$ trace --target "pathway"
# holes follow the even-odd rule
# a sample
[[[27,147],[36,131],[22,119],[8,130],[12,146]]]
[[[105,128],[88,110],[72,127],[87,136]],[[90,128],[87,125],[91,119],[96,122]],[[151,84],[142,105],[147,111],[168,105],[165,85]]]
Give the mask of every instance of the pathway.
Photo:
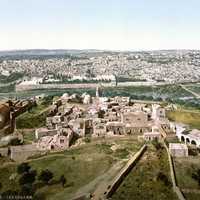
[[[193,95],[198,99],[200,99],[200,94],[197,93],[187,88],[186,86],[181,84],[180,86],[185,90]]]

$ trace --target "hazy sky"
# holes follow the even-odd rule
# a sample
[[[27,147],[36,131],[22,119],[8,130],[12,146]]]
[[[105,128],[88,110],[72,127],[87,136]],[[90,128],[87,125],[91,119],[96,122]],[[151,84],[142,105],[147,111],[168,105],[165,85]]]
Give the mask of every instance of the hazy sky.
[[[53,49],[57,48],[72,49],[102,49],[125,50],[169,49],[200,49],[200,0],[0,0],[0,50],[17,49],[48,48]]]

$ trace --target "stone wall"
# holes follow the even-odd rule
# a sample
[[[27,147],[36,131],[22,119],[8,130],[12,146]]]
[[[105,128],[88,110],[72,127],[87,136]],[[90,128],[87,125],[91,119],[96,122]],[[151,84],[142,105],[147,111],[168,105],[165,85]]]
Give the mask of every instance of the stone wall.
[[[29,144],[31,145],[27,145],[11,146],[10,149],[10,158],[15,161],[20,162],[24,161],[29,157],[33,156],[40,153],[36,147],[36,144]]]
[[[117,176],[113,181],[111,185],[108,190],[107,192],[106,190],[106,198],[110,198],[117,189],[123,180],[127,175],[130,171],[140,158],[143,154],[145,151],[147,147],[146,145],[142,145],[144,146],[130,159],[126,165]]]
[[[175,174],[174,166],[173,161],[170,154],[169,150],[166,144],[165,143],[164,141],[164,146],[166,150],[168,155],[168,159],[170,168],[170,173],[173,186],[173,189],[175,193],[176,193],[179,200],[185,200],[185,199],[180,189],[177,185]]]

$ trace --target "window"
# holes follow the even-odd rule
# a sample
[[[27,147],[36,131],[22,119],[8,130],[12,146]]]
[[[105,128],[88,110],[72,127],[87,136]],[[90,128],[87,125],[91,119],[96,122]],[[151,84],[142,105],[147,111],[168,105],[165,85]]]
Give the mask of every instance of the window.
[[[64,143],[64,139],[60,139],[60,143],[63,144]]]

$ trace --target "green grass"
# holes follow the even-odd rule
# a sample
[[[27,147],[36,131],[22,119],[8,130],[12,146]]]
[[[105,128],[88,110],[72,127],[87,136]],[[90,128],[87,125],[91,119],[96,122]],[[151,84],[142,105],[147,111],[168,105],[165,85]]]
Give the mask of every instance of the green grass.
[[[9,83],[20,79],[24,76],[23,73],[20,73],[16,72],[11,74],[9,75],[11,76],[8,76],[0,75],[0,83]]]
[[[28,129],[22,130],[24,129],[19,129],[18,132],[23,134],[24,143],[27,144],[29,144],[33,142],[34,140],[35,142],[35,130],[34,129],[32,130],[33,129],[27,130]]]
[[[184,193],[184,195],[186,198],[186,200],[196,200],[200,199],[200,194],[194,193]]]
[[[192,85],[189,85],[186,87],[193,91],[199,94],[200,94],[200,84],[196,84]]]
[[[43,103],[41,102],[40,104],[35,107],[34,107],[29,111],[26,112],[18,117],[17,117],[16,121],[16,125],[18,129],[29,128],[36,128],[44,126],[46,121],[47,114],[48,112],[44,110],[51,104],[49,103]]]
[[[167,155],[164,149],[157,151],[151,146],[143,156],[125,179],[111,199],[116,200],[150,200],[156,200],[160,199],[165,200],[171,199],[169,200],[177,199],[175,194],[172,189],[171,185],[167,186],[161,181],[156,179],[158,173],[161,172],[167,176],[169,181],[172,179],[170,179],[168,161]]]
[[[10,176],[14,173],[16,172],[16,165],[10,164],[12,165],[10,165],[7,167],[0,168],[0,182],[2,185],[2,187],[0,191],[3,192],[1,191],[5,191],[9,189],[16,190],[19,188],[18,182],[17,182],[18,180],[17,179],[11,180],[9,180]]]
[[[48,169],[53,172],[54,176],[53,180],[57,181],[62,174],[64,174],[66,178],[67,182],[65,189],[59,184],[48,185],[37,190],[37,194],[43,194],[47,200],[61,200],[70,199],[76,191],[107,171],[120,157],[111,150],[111,146],[115,144],[115,140],[107,141],[104,140],[96,142],[92,142],[74,149],[70,149],[62,152],[54,153],[49,154],[45,156],[30,160],[29,162],[32,168],[37,170],[38,174],[44,169]],[[11,174],[16,172],[16,164],[14,163],[0,169],[0,181],[3,186],[2,191],[10,189],[18,189],[17,179],[10,181],[9,178]],[[141,145],[140,143],[136,144],[135,139],[128,139],[122,141],[122,146],[120,146],[121,149],[125,145],[129,145],[130,142],[133,141],[133,145],[138,145],[134,148],[138,150]],[[118,141],[119,146],[121,141]]]
[[[15,84],[10,84],[12,85],[5,86],[1,86],[0,89],[0,93],[8,93],[8,95],[5,96],[10,97],[9,95],[10,92],[14,92],[15,88]],[[4,95],[3,96],[4,98]]]
[[[191,128],[195,128],[200,129],[200,113],[190,112],[178,110],[176,111],[168,111],[167,114],[168,119],[172,121],[180,122],[186,124],[188,124]]]
[[[179,187],[181,188],[196,189],[200,189],[199,185],[198,187],[198,182],[193,179],[192,177],[192,173],[196,171],[196,170],[200,168],[200,166],[199,157],[197,156],[195,157],[180,158],[176,158],[174,159],[174,163],[175,169],[177,182]]]

